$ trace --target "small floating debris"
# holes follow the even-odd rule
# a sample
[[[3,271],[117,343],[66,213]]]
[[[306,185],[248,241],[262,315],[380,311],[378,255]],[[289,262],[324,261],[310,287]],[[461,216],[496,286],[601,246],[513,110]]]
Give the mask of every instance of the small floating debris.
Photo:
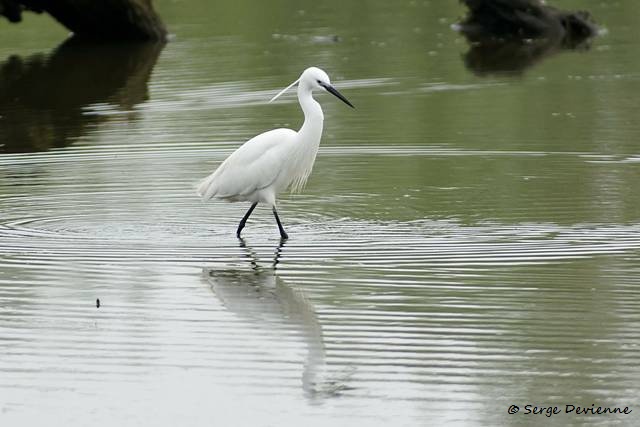
[[[342,37],[334,34],[310,36],[311,37],[288,34],[283,34],[275,33],[271,35],[274,40],[280,40],[290,42],[299,42],[317,44],[333,44],[338,43],[342,41]]]
[[[312,36],[310,40],[312,43],[319,44],[329,44],[338,43],[342,41],[341,37],[337,35],[315,35],[317,36]]]
[[[101,302],[100,304],[100,300],[98,297],[96,300],[96,308],[100,308]]]

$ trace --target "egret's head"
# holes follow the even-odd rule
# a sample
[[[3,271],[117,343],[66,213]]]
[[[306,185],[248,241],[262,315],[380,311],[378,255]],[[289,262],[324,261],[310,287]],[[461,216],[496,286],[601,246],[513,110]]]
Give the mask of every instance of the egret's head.
[[[321,89],[326,90],[326,87],[331,85],[330,79],[326,72],[316,67],[308,67],[302,74],[300,78],[300,82],[309,85],[313,89]]]
[[[284,89],[272,98],[270,102],[275,100],[287,90],[296,84],[299,84],[301,88],[306,88],[307,90],[320,89],[329,92],[353,108],[355,108],[350,102],[331,85],[330,79],[326,72],[316,67],[309,67],[301,74],[300,78]]]
[[[304,81],[308,82],[308,83],[312,89],[316,89],[316,88],[324,90],[332,94],[338,98],[351,107],[355,108],[349,101],[332,86],[328,75],[322,70],[316,67],[310,67],[305,70],[302,74],[300,80],[300,84]]]

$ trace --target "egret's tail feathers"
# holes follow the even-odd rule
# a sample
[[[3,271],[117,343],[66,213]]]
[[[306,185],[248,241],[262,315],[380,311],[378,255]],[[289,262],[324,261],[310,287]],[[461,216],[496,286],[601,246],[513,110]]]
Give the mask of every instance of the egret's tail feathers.
[[[213,173],[208,176],[202,180],[195,184],[197,194],[205,201],[209,200],[215,195],[216,191],[216,186],[214,182],[216,175],[217,174]]]

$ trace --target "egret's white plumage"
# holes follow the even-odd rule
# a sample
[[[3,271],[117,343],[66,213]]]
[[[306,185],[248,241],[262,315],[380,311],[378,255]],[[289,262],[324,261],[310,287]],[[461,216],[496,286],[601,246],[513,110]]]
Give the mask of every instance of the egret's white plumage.
[[[298,131],[282,128],[271,130],[251,138],[230,155],[216,170],[198,184],[198,193],[205,201],[214,198],[230,201],[248,201],[252,203],[251,207],[240,223],[237,232],[238,238],[250,214],[258,203],[266,203],[272,207],[283,239],[288,237],[281,224],[275,208],[277,195],[289,187],[296,192],[303,188],[312,170],[322,135],[324,116],[319,103],[312,98],[313,89],[323,89],[335,95],[349,105],[353,107],[331,84],[328,75],[319,68],[310,67],[303,72],[300,78],[272,98],[271,102],[297,83],[298,87],[297,92],[299,102],[304,114],[304,123]]]

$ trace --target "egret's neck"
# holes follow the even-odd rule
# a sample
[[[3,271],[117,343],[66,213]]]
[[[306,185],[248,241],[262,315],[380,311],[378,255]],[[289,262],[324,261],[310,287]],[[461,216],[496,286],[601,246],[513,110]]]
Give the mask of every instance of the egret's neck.
[[[313,99],[311,89],[301,84],[298,87],[298,98],[305,117],[304,122],[299,131],[299,135],[304,135],[303,141],[313,141],[315,146],[319,144],[323,126],[323,120],[324,118],[322,109],[319,103]]]
[[[320,105],[312,98],[312,88],[301,81],[298,87],[298,98],[305,117],[303,125],[298,132],[295,145],[290,154],[290,172],[292,189],[295,191],[304,187],[306,181],[312,170],[315,159],[319,146],[322,133],[324,116]]]

